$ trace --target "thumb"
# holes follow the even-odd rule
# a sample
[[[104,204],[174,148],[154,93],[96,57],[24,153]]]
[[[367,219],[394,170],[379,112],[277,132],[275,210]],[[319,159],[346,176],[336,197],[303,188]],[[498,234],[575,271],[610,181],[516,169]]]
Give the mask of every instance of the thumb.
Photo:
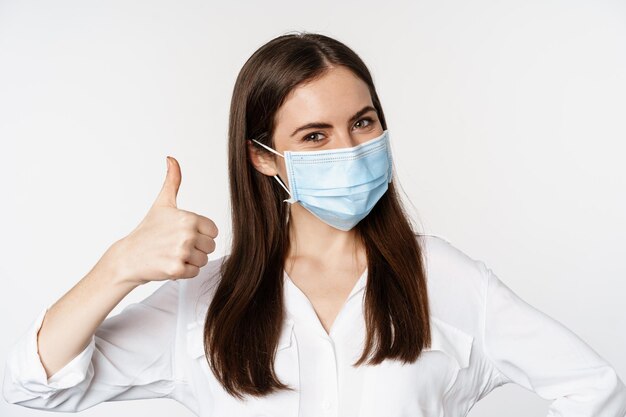
[[[162,206],[177,207],[176,200],[182,177],[179,164],[175,158],[167,156],[168,166],[166,177],[161,190],[154,203],[153,206]]]

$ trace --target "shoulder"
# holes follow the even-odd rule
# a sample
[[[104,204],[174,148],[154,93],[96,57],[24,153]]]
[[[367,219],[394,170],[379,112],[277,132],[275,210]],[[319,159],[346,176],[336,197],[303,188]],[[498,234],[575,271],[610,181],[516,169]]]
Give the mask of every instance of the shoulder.
[[[418,235],[426,274],[431,315],[436,317],[470,333],[475,333],[479,330],[484,304],[484,300],[487,281],[486,267],[483,261],[474,257],[467,251],[461,249],[440,236],[428,234]]]
[[[455,245],[441,236],[430,234],[418,234],[417,237],[423,252],[426,267],[434,274],[446,273],[446,275],[462,273],[465,274],[469,272],[482,273],[482,269],[484,264],[481,260],[473,257],[470,251],[461,249],[458,245]]]

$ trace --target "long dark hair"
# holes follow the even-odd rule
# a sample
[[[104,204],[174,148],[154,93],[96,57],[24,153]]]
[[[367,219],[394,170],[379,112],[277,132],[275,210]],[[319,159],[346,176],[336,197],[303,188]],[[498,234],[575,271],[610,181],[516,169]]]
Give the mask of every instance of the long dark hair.
[[[383,129],[387,129],[384,114],[369,71],[358,55],[342,42],[321,34],[300,32],[276,37],[255,51],[242,67],[235,84],[230,108],[228,161],[232,226],[232,249],[221,265],[221,276],[207,313],[204,331],[204,346],[211,369],[226,391],[242,400],[245,395],[262,396],[281,389],[292,389],[278,380],[274,370],[274,358],[285,314],[282,295],[284,262],[289,248],[287,221],[289,206],[284,201],[284,191],[274,179],[257,171],[248,158],[246,140],[256,138],[273,148],[274,116],[291,90],[302,83],[321,76],[332,66],[345,66],[366,83]],[[367,334],[363,353],[354,366],[380,363],[387,358],[410,362],[415,361],[424,347],[430,346],[429,307],[422,253],[417,238],[392,181],[387,190],[370,213],[355,226],[357,237],[363,242],[367,256],[368,272],[364,311]]]

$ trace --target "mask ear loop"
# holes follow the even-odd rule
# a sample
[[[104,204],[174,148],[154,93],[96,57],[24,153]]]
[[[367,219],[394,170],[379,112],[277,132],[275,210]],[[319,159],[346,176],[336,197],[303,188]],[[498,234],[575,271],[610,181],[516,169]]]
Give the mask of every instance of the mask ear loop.
[[[288,199],[283,200],[283,202],[287,202],[291,204],[295,203],[296,202],[293,198],[292,194],[291,193],[279,177],[278,175],[274,175],[273,177],[275,178],[282,187],[290,196],[290,198]],[[255,142],[269,151],[283,158],[285,158],[283,155],[271,148],[261,143],[255,139],[252,139],[253,142]]]

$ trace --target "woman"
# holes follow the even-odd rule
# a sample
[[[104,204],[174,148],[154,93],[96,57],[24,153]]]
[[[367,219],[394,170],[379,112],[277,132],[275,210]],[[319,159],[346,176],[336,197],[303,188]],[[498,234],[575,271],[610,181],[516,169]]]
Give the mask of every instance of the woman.
[[[233,239],[230,255],[208,262],[207,255],[214,251],[217,227],[210,219],[176,208],[176,195],[181,179],[179,164],[171,157],[164,187],[141,225],[108,249],[94,268],[58,302],[42,312],[8,357],[3,392],[7,401],[27,407],[60,411],[80,411],[104,401],[166,397],[175,399],[200,416],[463,416],[480,399],[497,387],[513,381],[552,401],[549,415],[623,417],[626,413],[626,389],[613,368],[570,330],[521,300],[482,262],[471,258],[439,237],[414,233],[394,187],[389,131],[370,73],[357,55],[345,45],[324,35],[301,33],[281,36],[260,47],[246,62],[236,81],[230,113],[229,164]],[[149,297],[124,309],[120,314],[103,320],[119,301],[136,286],[154,280],[169,280]]]

